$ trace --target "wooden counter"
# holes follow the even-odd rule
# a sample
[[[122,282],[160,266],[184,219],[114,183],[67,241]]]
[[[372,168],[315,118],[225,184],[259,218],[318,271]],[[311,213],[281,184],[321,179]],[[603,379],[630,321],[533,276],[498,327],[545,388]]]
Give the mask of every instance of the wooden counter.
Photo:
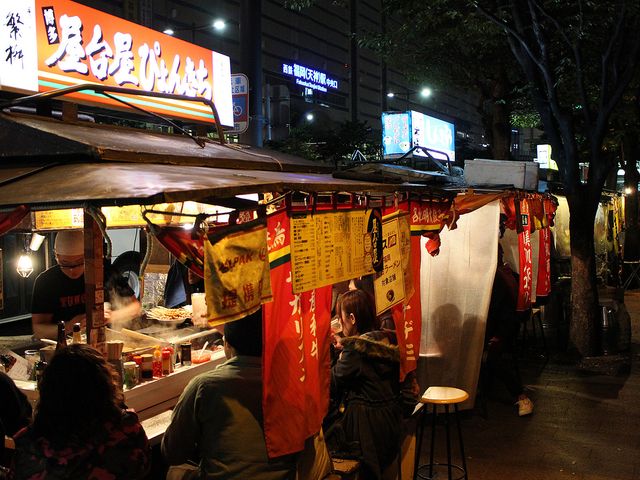
[[[138,414],[141,421],[147,420],[173,408],[185,387],[190,380],[201,373],[211,370],[225,361],[223,348],[212,353],[212,360],[205,363],[183,367],[179,365],[172,374],[158,379],[144,382],[129,390],[124,391],[125,402],[128,408],[134,409]],[[17,380],[16,384],[27,396],[33,406],[37,403],[38,392],[33,381],[21,381]]]

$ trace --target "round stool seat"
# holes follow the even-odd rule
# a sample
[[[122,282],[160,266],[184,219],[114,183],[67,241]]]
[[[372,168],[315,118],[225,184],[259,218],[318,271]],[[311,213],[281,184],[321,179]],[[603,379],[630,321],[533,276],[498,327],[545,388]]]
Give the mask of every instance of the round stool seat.
[[[420,399],[420,403],[441,404],[445,405],[456,404],[463,402],[469,398],[468,393],[464,390],[452,387],[438,386],[431,386],[425,391]]]

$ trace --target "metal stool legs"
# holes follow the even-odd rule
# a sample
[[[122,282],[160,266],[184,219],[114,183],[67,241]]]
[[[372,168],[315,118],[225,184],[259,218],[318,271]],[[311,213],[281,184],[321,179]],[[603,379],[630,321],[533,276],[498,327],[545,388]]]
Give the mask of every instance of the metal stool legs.
[[[434,467],[438,465],[435,461],[435,451],[437,408],[437,404],[433,404],[431,428],[431,441],[429,459],[428,465],[419,466],[419,462],[422,444],[422,439],[424,431],[424,425],[426,422],[426,412],[423,412],[423,416],[418,426],[417,448],[414,467],[414,480],[421,479],[426,479],[431,480],[434,475]],[[459,412],[458,405],[454,403],[454,412],[459,443],[460,452],[462,463],[462,467],[452,464],[451,438],[450,427],[450,409],[448,404],[445,404],[445,416],[444,416],[446,440],[447,466],[447,475],[449,480],[454,480],[453,473],[454,468],[461,471],[462,475],[457,477],[456,480],[463,479],[468,480],[466,460],[462,432],[459,417]],[[428,466],[428,476],[419,473],[420,468],[424,469]]]

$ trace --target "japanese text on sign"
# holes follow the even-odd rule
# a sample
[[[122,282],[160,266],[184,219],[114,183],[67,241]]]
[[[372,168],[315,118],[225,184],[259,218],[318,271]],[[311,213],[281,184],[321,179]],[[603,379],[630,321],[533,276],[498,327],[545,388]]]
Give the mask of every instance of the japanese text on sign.
[[[87,83],[129,88],[136,90],[201,98],[215,102],[221,125],[233,126],[229,57],[169,36],[68,0],[16,0],[12,2],[0,2],[0,50],[4,52],[0,67],[0,89],[14,89],[30,91],[44,91]],[[209,121],[213,119],[210,107],[204,104],[173,99],[155,98],[143,101],[145,108],[161,113],[202,121]],[[93,103],[121,105],[114,99],[84,91],[71,96]],[[141,103],[136,99],[131,99],[131,103]]]
[[[62,14],[59,19],[60,32],[57,31],[55,13],[53,7],[42,9],[49,44],[58,44],[56,51],[43,62],[49,67],[56,66],[64,72],[74,72],[84,75],[89,73],[102,82],[111,76],[118,86],[129,84],[138,86],[147,91],[153,91],[190,96],[201,96],[209,100],[213,99],[209,70],[204,59],[176,54],[169,65],[162,56],[162,47],[160,41],[155,41],[151,46],[145,42],[136,47],[131,33],[116,32],[111,40],[104,38],[101,24],[95,24],[88,43],[83,37],[84,27],[81,17]]]
[[[406,233],[401,231],[401,224],[398,218],[397,217],[384,221],[382,226],[383,246],[383,269],[379,276],[374,280],[374,290],[377,314],[382,313],[405,299],[405,278],[406,262],[403,258],[403,253],[406,248],[404,244],[409,241],[408,222],[402,222],[402,227],[406,229]]]
[[[37,81],[32,78],[32,72],[37,70],[37,53],[34,14],[34,1],[26,2],[0,2],[0,86],[5,86],[11,89],[32,91],[37,88]]]
[[[242,232],[231,234],[212,244],[205,238],[205,289],[209,323],[210,327],[241,318],[255,311],[262,303],[271,299],[271,292],[267,246],[266,227],[260,226]]]
[[[282,63],[282,73],[288,76],[293,76],[296,80],[296,84],[324,92],[327,92],[327,88],[338,89],[338,80],[329,77],[326,73],[307,67],[296,64],[297,63],[292,64]]]
[[[370,234],[366,230],[365,211],[353,211],[351,212],[336,212],[318,213],[314,215],[297,216],[291,217],[291,254],[293,275],[292,282],[294,292],[298,293],[322,286],[368,274],[373,272]]]

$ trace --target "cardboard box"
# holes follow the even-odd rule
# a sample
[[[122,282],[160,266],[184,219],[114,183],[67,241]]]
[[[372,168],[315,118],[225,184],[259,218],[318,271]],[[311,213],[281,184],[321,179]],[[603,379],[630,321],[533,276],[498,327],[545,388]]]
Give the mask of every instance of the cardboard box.
[[[503,186],[521,189],[537,191],[538,185],[538,166],[535,162],[515,161],[510,161],[486,159],[475,159],[471,160],[465,160],[464,176],[467,184],[471,186]]]

